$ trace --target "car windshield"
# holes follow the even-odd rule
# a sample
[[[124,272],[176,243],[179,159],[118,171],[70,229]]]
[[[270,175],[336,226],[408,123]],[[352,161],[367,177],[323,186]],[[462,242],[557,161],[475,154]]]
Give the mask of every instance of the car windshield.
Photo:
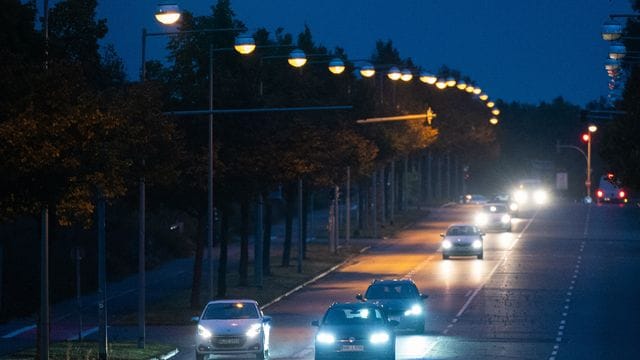
[[[323,320],[323,325],[370,325],[383,322],[383,316],[379,309],[367,307],[359,308],[352,308],[339,307],[335,308],[332,308],[328,310]]]
[[[370,286],[367,290],[365,296],[368,299],[395,299],[412,298],[418,296],[417,288],[414,285],[405,283],[406,284],[375,284]]]
[[[507,212],[507,210],[506,206],[497,204],[493,204],[489,205],[486,205],[482,207],[483,212],[490,213],[498,213]]]
[[[479,234],[476,228],[472,226],[456,226],[448,229],[446,235],[451,236],[460,236],[475,235]]]
[[[202,317],[203,320],[215,320],[238,319],[255,319],[259,318],[259,314],[255,304],[238,302],[239,303],[214,303],[207,306]]]

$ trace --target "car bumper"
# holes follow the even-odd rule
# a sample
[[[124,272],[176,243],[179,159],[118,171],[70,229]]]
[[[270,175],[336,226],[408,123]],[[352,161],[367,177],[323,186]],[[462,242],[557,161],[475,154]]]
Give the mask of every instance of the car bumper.
[[[481,247],[476,249],[469,245],[470,246],[454,246],[448,249],[443,249],[443,255],[450,256],[466,256],[483,255],[483,248]]]
[[[388,359],[395,355],[394,346],[390,344],[391,345],[384,346],[370,345],[372,344],[362,345],[363,349],[361,351],[347,350],[342,350],[343,344],[333,345],[316,345],[315,352],[315,358],[318,359],[376,359]],[[349,344],[349,346],[358,346],[358,344]],[[395,339],[389,340],[395,342]]]
[[[196,352],[201,355],[233,355],[254,354],[264,352],[264,346],[261,337],[251,338],[244,336],[226,336],[224,337],[214,337],[209,340],[205,340],[199,339],[196,345]]]

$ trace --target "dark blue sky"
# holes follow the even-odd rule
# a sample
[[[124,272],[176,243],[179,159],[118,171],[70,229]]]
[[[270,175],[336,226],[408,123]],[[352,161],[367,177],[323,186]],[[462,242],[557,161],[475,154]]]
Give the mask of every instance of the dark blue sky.
[[[271,31],[282,26],[286,32],[296,35],[308,24],[316,42],[330,48],[343,47],[351,58],[370,57],[377,39],[392,40],[402,57],[411,57],[415,63],[435,72],[443,63],[472,78],[493,98],[533,103],[550,100],[560,95],[572,102],[580,105],[607,94],[607,77],[603,67],[608,45],[600,37],[601,25],[610,13],[631,12],[628,0],[316,0],[231,0],[232,5],[237,17],[251,29],[264,27]],[[144,26],[150,31],[163,31],[152,18],[157,1],[101,0],[97,17],[108,19],[109,31],[106,42],[113,43],[124,60],[130,77],[136,79],[140,65],[141,31]],[[197,15],[210,14],[214,0],[184,0],[177,3]],[[161,58],[166,56],[159,38],[149,39],[148,58]]]

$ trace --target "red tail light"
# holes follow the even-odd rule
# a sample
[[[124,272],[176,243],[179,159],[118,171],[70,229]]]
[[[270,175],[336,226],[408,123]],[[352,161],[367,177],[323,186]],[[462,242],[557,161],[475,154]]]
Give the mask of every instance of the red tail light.
[[[597,189],[596,195],[598,198],[602,198],[604,195],[603,191],[599,189],[598,191]]]
[[[619,198],[625,198],[626,194],[622,189],[618,194]]]

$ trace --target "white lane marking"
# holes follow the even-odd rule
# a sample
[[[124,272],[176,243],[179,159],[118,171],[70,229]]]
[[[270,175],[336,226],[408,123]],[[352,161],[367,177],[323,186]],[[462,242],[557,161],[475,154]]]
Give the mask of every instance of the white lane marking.
[[[30,325],[16,330],[1,337],[4,339],[7,339],[12,338],[16,336],[29,331],[37,327],[35,326],[37,325]]]
[[[469,297],[472,293],[474,291],[470,290],[465,294],[465,297]]]
[[[583,233],[586,238],[588,236],[589,224],[591,208],[589,205],[586,217],[584,229],[584,233]],[[584,245],[584,240],[583,243]]]
[[[479,292],[486,284],[491,278],[501,264],[506,261],[508,256],[510,252],[513,248],[518,242],[536,217],[538,213],[538,210],[529,221],[509,248],[509,251],[505,253],[501,259],[496,264],[488,275],[485,279],[474,291],[456,315],[456,318],[458,318],[463,314]]]

